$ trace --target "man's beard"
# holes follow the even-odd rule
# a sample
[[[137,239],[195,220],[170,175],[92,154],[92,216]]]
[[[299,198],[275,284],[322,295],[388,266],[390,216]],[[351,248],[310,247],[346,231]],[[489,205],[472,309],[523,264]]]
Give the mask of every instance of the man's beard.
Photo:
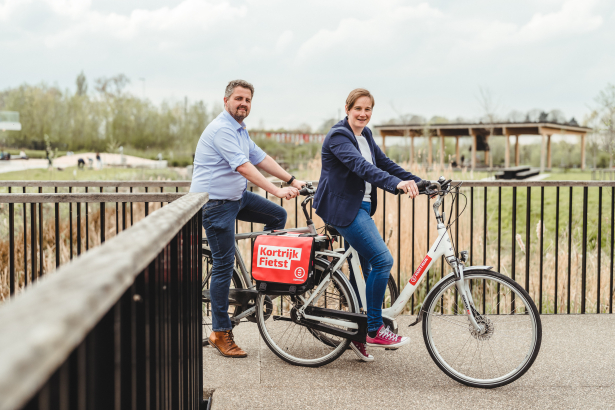
[[[234,112],[231,110],[229,110],[229,112],[234,119],[239,123],[243,122],[244,119],[247,118],[248,114],[249,114],[247,109],[246,107],[242,107],[245,108],[246,115],[242,115],[238,114],[240,106],[236,108]]]

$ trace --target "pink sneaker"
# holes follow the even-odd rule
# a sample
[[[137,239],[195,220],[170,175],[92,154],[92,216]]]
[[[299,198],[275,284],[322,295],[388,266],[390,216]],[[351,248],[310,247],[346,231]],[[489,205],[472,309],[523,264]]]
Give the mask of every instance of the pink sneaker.
[[[376,337],[372,338],[367,335],[366,341],[367,346],[373,347],[390,348],[398,348],[408,343],[411,340],[407,337],[403,337],[398,335],[394,333],[386,326],[382,325],[378,330]]]
[[[366,348],[364,343],[356,342],[357,341],[352,341],[350,346],[359,358],[363,361],[369,362],[374,360],[374,357],[368,353],[367,354]]]

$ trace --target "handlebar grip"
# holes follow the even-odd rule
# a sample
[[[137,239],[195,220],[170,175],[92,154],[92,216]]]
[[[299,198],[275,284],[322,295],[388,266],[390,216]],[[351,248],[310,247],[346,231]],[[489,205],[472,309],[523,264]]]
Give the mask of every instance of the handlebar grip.
[[[431,185],[431,182],[427,180],[422,180],[418,182],[417,185],[419,192],[422,191],[423,191]]]
[[[431,182],[426,180],[422,180],[416,183],[419,193],[425,193],[426,188],[428,188],[431,184]],[[395,191],[395,195],[399,195],[405,193],[401,190],[397,189]]]
[[[299,192],[299,194],[303,196],[307,196],[311,195],[315,193],[315,191],[313,188],[303,187]]]

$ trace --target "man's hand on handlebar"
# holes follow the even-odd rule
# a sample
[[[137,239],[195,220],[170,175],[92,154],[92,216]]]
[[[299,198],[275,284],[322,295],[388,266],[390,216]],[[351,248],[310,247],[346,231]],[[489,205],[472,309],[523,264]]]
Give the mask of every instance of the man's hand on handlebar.
[[[295,179],[292,183],[291,186],[299,190],[301,190],[307,183],[307,182]]]
[[[279,198],[285,198],[283,199],[289,200],[298,196],[299,194],[299,190],[293,186],[290,187],[280,188],[272,194]]]
[[[415,181],[411,180],[409,181],[403,181],[398,184],[396,188],[401,191],[408,194],[410,198],[414,198],[418,196],[419,194],[419,190]]]

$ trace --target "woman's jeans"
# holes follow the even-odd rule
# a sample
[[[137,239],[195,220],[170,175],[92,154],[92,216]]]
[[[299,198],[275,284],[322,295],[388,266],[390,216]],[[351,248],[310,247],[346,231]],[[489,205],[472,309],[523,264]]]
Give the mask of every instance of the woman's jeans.
[[[363,202],[357,215],[351,224],[345,227],[340,227],[333,225],[349,244],[358,252],[366,285],[367,321],[369,332],[377,331],[383,323],[382,316],[382,306],[390,274],[394,261],[373,220],[370,216],[371,202]],[[359,295],[354,277],[351,273],[350,280],[357,296]]]
[[[241,199],[237,201],[223,200],[212,200],[203,205],[203,225],[212,252],[213,264],[211,273],[210,292],[213,331],[225,331],[233,329],[228,313],[229,305],[228,299],[230,283],[232,278],[235,261],[235,220],[266,224],[264,230],[283,229],[286,223],[287,213],[282,207],[252,192],[245,191]]]

